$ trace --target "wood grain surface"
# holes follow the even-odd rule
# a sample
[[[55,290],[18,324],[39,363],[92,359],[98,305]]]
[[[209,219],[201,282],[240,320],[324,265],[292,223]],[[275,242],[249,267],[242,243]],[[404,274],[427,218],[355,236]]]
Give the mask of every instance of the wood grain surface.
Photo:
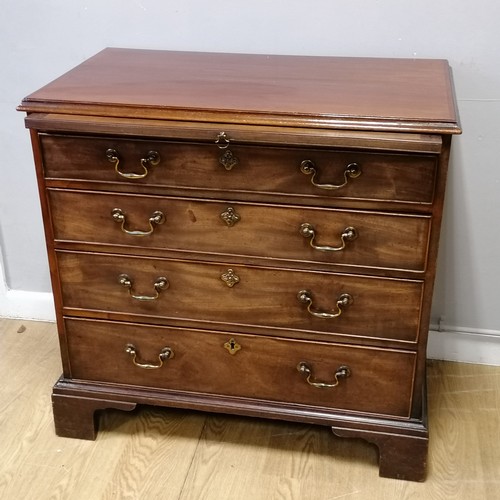
[[[103,107],[118,116],[130,115],[132,108],[135,116],[175,116],[179,119],[189,119],[196,115],[201,122],[205,112],[225,121],[235,114],[244,115],[251,122],[271,117],[284,121],[299,117],[322,121],[351,118],[373,124],[377,120],[391,120],[395,122],[412,122],[416,126],[431,122],[446,124],[444,128],[453,133],[458,131],[453,94],[449,80],[449,68],[446,60],[322,57],[177,52],[107,48],[71,71],[26,98],[21,109],[28,111],[40,109],[78,112],[84,109],[89,114],[99,114]]]
[[[292,206],[244,203],[163,197],[120,195],[107,192],[87,192],[64,190],[48,190],[55,236],[57,241],[118,245],[133,248],[131,254],[145,248],[161,250],[165,255],[173,250],[185,253],[209,254],[212,261],[230,256],[253,257],[280,265],[312,264],[318,270],[344,266],[358,272],[363,267],[368,274],[374,267],[388,272],[398,270],[414,272],[419,278],[425,270],[431,221],[430,217],[386,212],[370,212],[355,210],[315,209]],[[300,230],[303,224],[308,224],[314,232],[313,245],[334,247],[338,250],[323,251],[311,246],[311,236],[305,237]],[[230,228],[220,216],[230,209],[241,219]],[[150,226],[148,221],[156,211],[162,211],[164,222]],[[119,209],[125,218],[123,223],[116,223],[112,215],[113,209]],[[148,231],[152,227],[152,233],[146,236],[134,236],[124,231]],[[348,228],[354,228],[356,237],[341,239]],[[88,246],[89,250],[95,251],[96,247]]]
[[[198,110],[287,115],[317,115],[371,119],[416,120],[442,122],[456,122],[453,97],[448,77],[449,68],[445,60],[281,56],[277,55],[237,54],[213,54],[108,48],[25,99],[25,107],[41,102],[96,103],[100,105],[125,106],[139,108],[155,107],[188,111]]]
[[[164,324],[183,324],[188,327],[196,322],[212,329],[224,324],[226,331],[252,332],[260,328],[277,335],[293,336],[295,331],[301,331],[301,338],[314,339],[312,335],[323,334],[332,338],[336,334],[352,336],[415,342],[420,323],[419,307],[424,285],[422,281],[376,278],[365,276],[325,273],[266,267],[260,268],[242,265],[228,266],[224,264],[91,253],[58,251],[57,255],[65,314],[119,319],[117,315],[128,315],[126,321],[158,322],[161,318]],[[345,306],[341,316],[327,319],[315,317],[308,312],[307,305],[298,299],[298,293],[302,290],[310,291],[313,303],[313,311],[325,312],[337,312],[337,300],[343,293],[352,296],[352,304]],[[168,279],[169,287],[159,292],[157,300],[138,300],[129,295],[155,297],[154,282],[161,277]],[[221,278],[231,270],[240,281],[230,288]],[[129,277],[133,286],[129,289],[120,284],[119,277],[124,274]]]
[[[378,478],[377,449],[362,440],[334,438],[328,428],[299,424],[144,407],[131,413],[109,410],[100,416],[100,430],[96,442],[55,437],[53,429],[50,399],[51,387],[61,370],[54,324],[1,319],[0,324],[0,347],[2,351],[0,397],[1,445],[0,450],[0,498],[7,500],[116,500],[129,499],[236,500],[298,499],[302,500],[365,499],[382,500],[424,498],[428,500],[497,500],[500,483],[500,445],[500,368],[434,361],[428,362],[429,415],[431,420],[428,476],[425,484]]]
[[[392,416],[409,417],[413,377],[416,359],[415,352],[306,341],[279,339],[272,337],[236,334],[227,332],[196,331],[109,322],[67,319],[65,323],[73,379],[121,384],[125,387],[137,386],[205,394],[253,398],[263,401],[289,402],[306,411],[310,406],[336,409]],[[306,377],[296,369],[300,362],[306,362],[313,373],[313,380],[331,383],[335,381],[334,375],[340,367],[347,366],[350,372],[349,376],[338,380],[338,386],[326,389],[313,387],[306,382]],[[159,366],[159,354],[166,346],[173,354],[157,369],[140,369],[124,349],[132,343],[136,352],[134,361]],[[232,340],[240,346],[240,350],[231,356],[224,345]]]
[[[230,134],[231,150],[239,163],[228,172],[218,161],[224,151],[215,146],[216,131],[206,143],[127,139],[110,136],[105,138],[50,135],[41,135],[41,141],[44,157],[44,176],[50,180],[60,179],[90,181],[118,184],[128,184],[130,191],[141,185],[151,188],[177,189],[181,188],[198,189],[209,189],[220,196],[234,191],[254,195],[260,193],[271,195],[280,195],[284,201],[292,197],[299,203],[307,203],[310,198],[319,198],[325,203],[331,203],[339,198],[355,202],[354,207],[360,200],[385,202],[397,206],[403,202],[427,206],[433,201],[437,156],[431,155],[348,151],[345,145],[341,148],[330,147],[322,149],[316,148],[270,147],[265,145],[251,146],[241,146],[239,136]],[[149,151],[156,151],[160,158],[158,165],[149,167],[147,175],[142,179],[126,180],[115,171],[115,164],[109,161],[106,155],[107,149],[114,149],[120,161],[119,170],[123,173],[142,173],[140,159],[146,158]],[[345,182],[344,172],[349,164],[356,163],[361,173],[357,178],[350,178],[344,187],[330,191],[314,186],[311,182],[312,176],[301,173],[300,166],[305,159],[313,162],[317,171],[316,183],[340,185]]]

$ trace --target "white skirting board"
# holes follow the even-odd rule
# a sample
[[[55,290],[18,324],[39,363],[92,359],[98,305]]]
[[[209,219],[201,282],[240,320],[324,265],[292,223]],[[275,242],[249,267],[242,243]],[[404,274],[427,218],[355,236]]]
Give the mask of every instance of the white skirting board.
[[[428,358],[435,359],[500,366],[500,331],[467,328],[444,325],[432,325],[429,333],[428,352]],[[5,286],[0,280],[0,317],[24,319],[24,320],[55,321],[55,313],[52,293],[43,293],[9,290]]]
[[[52,293],[47,293],[0,289],[0,317],[11,318],[16,318],[28,320],[49,321],[55,321],[55,309]]]
[[[4,270],[1,248],[0,249],[0,318],[18,318],[27,320],[50,321],[55,321],[55,310],[53,297],[52,293],[31,292],[15,290],[10,290],[7,285]]]
[[[496,330],[476,329],[465,327],[442,325],[439,330],[435,325],[431,325],[429,336],[427,353],[429,358],[434,359],[500,366],[500,331]]]

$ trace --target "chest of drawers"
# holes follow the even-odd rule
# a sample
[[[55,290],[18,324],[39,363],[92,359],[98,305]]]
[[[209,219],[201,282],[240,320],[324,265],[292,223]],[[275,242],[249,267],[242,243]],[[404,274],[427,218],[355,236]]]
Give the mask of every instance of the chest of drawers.
[[[451,135],[460,132],[447,61],[241,55],[107,49],[23,100],[19,109],[26,112],[34,151],[56,308],[63,374],[52,390],[54,417],[57,435],[89,439],[96,438],[96,411],[108,408],[130,410],[140,403],[290,420],[327,425],[339,436],[364,438],[380,447],[380,475],[415,480],[424,479],[428,438],[425,403],[426,344]]]

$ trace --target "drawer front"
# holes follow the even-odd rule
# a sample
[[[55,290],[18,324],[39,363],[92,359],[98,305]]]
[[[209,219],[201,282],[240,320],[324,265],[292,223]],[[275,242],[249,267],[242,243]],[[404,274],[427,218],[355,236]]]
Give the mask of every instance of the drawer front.
[[[66,319],[66,329],[72,377],[78,379],[228,396],[244,397],[338,409],[408,417],[411,400],[412,384],[416,355],[410,352],[389,350],[228,333],[197,331],[108,322]],[[310,370],[309,382],[333,384],[338,381],[337,387],[321,388],[309,384],[306,379],[308,374],[297,370],[300,363]],[[136,365],[150,365],[149,369]],[[165,353],[160,361],[161,352]]]
[[[75,179],[116,183],[123,182],[131,186],[144,185],[175,188],[211,190],[215,193],[229,190],[235,193],[258,193],[287,196],[312,197],[328,199],[339,198],[362,200],[394,201],[424,204],[431,204],[433,199],[437,157],[430,155],[389,154],[312,149],[247,146],[231,146],[230,150],[238,160],[238,164],[228,171],[221,163],[219,158],[228,150],[221,150],[214,144],[150,141],[110,138],[80,138],[61,136],[41,136],[45,174],[47,178]],[[146,161],[150,150],[158,153],[159,161],[155,166]],[[317,172],[315,176],[305,167],[306,174],[300,169],[304,161]],[[116,155],[109,160],[107,153],[109,149],[116,150]],[[350,164],[356,164],[357,171],[351,175],[345,171],[354,172]],[[336,189],[329,189],[328,185],[343,186]],[[135,174],[135,178],[127,178],[122,175]]]
[[[147,323],[152,317],[184,324],[195,321],[203,327],[255,331],[267,328],[279,335],[292,335],[292,330],[307,334],[308,338],[315,334],[323,338],[327,335],[359,336],[374,339],[394,339],[413,343],[418,335],[420,320],[420,305],[423,289],[422,281],[366,277],[320,272],[312,272],[195,262],[59,251],[57,255],[62,290],[63,304],[68,314],[75,314],[76,310],[93,310],[105,316],[111,313],[142,316]]]
[[[163,197],[118,195],[56,190],[48,190],[56,240],[87,242],[205,253],[281,259],[291,261],[405,270],[424,272],[426,265],[430,218],[425,216],[413,216],[329,209],[314,209],[221,202],[200,201]],[[155,224],[154,218],[160,211],[161,215]]]

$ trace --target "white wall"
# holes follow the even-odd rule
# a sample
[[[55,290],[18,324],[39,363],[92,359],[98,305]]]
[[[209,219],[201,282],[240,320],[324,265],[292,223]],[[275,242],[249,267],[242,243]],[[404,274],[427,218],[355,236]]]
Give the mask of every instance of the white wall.
[[[23,125],[23,116],[14,109],[23,97],[106,46],[191,50],[324,55],[447,58],[453,67],[464,135],[454,139],[439,271],[434,302],[433,323],[440,321],[442,332],[431,339],[431,349],[440,357],[500,363],[500,314],[498,286],[500,282],[498,215],[500,211],[499,183],[500,105],[500,3],[495,0],[472,1],[468,0],[352,0],[348,2],[332,0],[266,0],[210,2],[199,0],[89,0],[84,2],[17,0],[3,3],[0,20],[0,147],[1,154],[0,207],[0,281],[4,272],[7,286],[0,282],[0,315],[40,316],[40,310],[32,309],[31,300],[16,299],[11,290],[37,292],[29,297],[47,299],[50,285],[28,135]]]

